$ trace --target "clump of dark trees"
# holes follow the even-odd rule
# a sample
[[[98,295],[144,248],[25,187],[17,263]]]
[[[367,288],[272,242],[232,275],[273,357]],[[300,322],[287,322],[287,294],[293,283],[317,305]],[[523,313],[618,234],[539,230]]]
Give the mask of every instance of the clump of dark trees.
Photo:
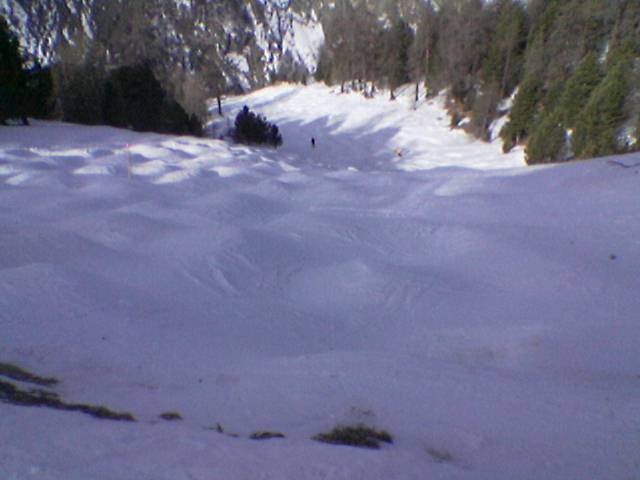
[[[236,117],[232,134],[234,141],[246,144],[263,144],[270,145],[276,148],[282,144],[282,137],[277,126],[267,121],[265,117],[253,112],[245,105],[242,110],[238,113]]]
[[[0,16],[0,123],[4,124],[11,119],[19,119],[24,125],[28,124],[28,117],[40,117],[46,115],[50,107],[50,97],[52,89],[52,82],[49,70],[41,68],[39,64],[35,63],[28,68],[24,67],[17,39],[11,33],[4,18]]]
[[[18,41],[9,29],[5,20],[0,15],[0,123],[6,124],[8,120],[17,119],[28,125],[28,117],[39,118],[57,118],[69,122],[93,125],[97,124],[163,133],[188,134],[199,135],[203,132],[199,119],[194,115],[189,115],[161,86],[148,63],[109,68],[89,63],[79,65],[60,62],[49,68],[42,68],[35,61],[31,67],[21,55]]]
[[[386,15],[371,11],[364,2],[337,0],[334,10],[325,19],[326,41],[321,56],[317,77],[329,83],[362,90],[369,96],[381,85],[393,92],[401,85],[411,81],[415,83],[417,101],[422,84],[429,95],[447,88],[453,127],[464,117],[470,119],[463,127],[479,137],[489,140],[492,122],[507,112],[502,101],[514,95],[508,121],[500,133],[505,153],[518,145],[525,145],[528,164],[545,163],[625,152],[638,148],[627,140],[639,137],[640,121],[640,2],[633,0],[501,0],[444,0],[437,2],[417,2],[414,11],[400,11],[399,2],[391,2]],[[416,19],[417,23],[410,26],[405,19]]]

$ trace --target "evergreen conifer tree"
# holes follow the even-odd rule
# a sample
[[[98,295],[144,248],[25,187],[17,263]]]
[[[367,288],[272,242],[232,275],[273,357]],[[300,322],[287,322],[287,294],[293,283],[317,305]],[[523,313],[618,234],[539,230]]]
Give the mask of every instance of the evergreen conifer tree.
[[[562,113],[563,121],[567,128],[574,128],[576,124],[577,118],[580,113],[586,104],[592,92],[602,80],[603,76],[602,70],[595,53],[588,53],[578,66],[573,74],[569,79],[560,100],[560,108]]]
[[[493,5],[491,14],[495,14],[497,19],[495,28],[495,32],[492,36],[488,53],[483,62],[482,73],[482,79],[485,84],[495,84],[499,86],[501,96],[507,96],[519,82],[522,66],[524,50],[526,43],[526,13],[523,5],[515,0],[500,0]]]
[[[0,123],[4,123],[11,118],[22,118],[23,123],[27,124],[25,103],[26,97],[26,72],[24,71],[17,38],[11,32],[4,18],[0,15]]]
[[[626,118],[624,103],[629,90],[628,76],[632,68],[629,61],[620,61],[610,68],[606,76],[593,92],[587,104],[579,115],[572,141],[572,151],[578,158],[589,158],[617,153],[620,149],[617,136],[619,128]]]
[[[566,142],[566,130],[561,120],[562,116],[560,112],[556,110],[548,114],[544,114],[540,121],[534,129],[527,143],[525,151],[526,162],[530,165],[535,164],[556,162],[562,160]]]
[[[401,18],[397,18],[391,29],[387,34],[386,55],[386,62],[385,68],[388,73],[388,78],[391,98],[394,99],[394,90],[409,80],[409,51],[413,38],[413,33],[407,24]]]
[[[527,138],[529,134],[534,121],[540,99],[542,98],[542,92],[543,82],[538,76],[529,76],[523,81],[520,86],[510,113],[509,120],[501,130],[500,135],[503,141],[503,150],[507,152]]]

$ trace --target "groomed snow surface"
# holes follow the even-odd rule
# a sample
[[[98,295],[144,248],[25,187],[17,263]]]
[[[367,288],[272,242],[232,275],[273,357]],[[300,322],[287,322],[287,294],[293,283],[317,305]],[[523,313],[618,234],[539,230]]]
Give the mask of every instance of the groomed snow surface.
[[[54,123],[0,128],[0,360],[61,381],[53,390],[69,402],[84,402],[134,414],[136,423],[101,420],[80,413],[0,403],[0,478],[4,480],[145,480],[312,479],[637,480],[640,476],[640,171],[640,156],[629,156],[540,168],[524,167],[521,151],[504,157],[498,144],[484,144],[450,129],[438,99],[413,106],[409,90],[394,102],[338,93],[322,86],[299,87],[284,85],[226,101],[228,120],[245,104],[280,125],[285,144],[277,150],[236,146],[217,140],[174,137]],[[394,441],[378,450],[323,444],[310,439],[340,424],[361,423],[390,432]],[[248,437],[258,431],[281,432],[286,438],[257,441]],[[160,413],[180,412],[182,421],[163,421]]]

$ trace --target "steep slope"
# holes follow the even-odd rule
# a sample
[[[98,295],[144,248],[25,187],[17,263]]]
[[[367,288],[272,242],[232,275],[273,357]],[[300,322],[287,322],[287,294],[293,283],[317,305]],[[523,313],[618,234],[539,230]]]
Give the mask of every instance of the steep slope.
[[[319,23],[318,12],[323,2],[296,2],[277,0],[202,2],[197,0],[130,2],[123,0],[108,1],[104,0],[1,0],[0,14],[4,15],[19,34],[21,42],[28,51],[46,63],[58,58],[80,59],[93,48],[108,52],[107,59],[120,64],[149,59],[156,63],[162,63],[162,70],[182,69],[188,71],[197,69],[197,58],[206,42],[208,47],[215,46],[216,59],[231,84],[239,87],[250,88],[267,83],[277,77],[302,76],[313,72],[317,63],[318,50],[323,40],[322,28]]]

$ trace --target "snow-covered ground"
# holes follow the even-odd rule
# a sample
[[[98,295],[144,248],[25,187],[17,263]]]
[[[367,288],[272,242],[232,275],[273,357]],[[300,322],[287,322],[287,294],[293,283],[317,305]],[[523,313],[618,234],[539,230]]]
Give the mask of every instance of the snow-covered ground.
[[[429,479],[634,480],[640,478],[640,166],[624,168],[605,159],[545,168],[524,168],[520,151],[504,157],[498,144],[482,144],[446,127],[449,121],[436,100],[413,110],[408,93],[395,102],[336,94],[318,85],[309,87],[279,86],[226,102],[229,114],[246,104],[280,125],[285,143],[279,151],[235,146],[219,141],[47,123],[0,129],[0,360],[61,381],[52,389],[68,402],[84,402],[134,414],[136,423],[101,420],[76,412],[0,404],[0,480]],[[310,438],[341,423],[361,423],[388,431],[395,441],[377,450],[322,444]],[[283,433],[286,438],[257,441],[249,435],[264,430]],[[179,412],[184,420],[169,422],[158,418],[167,411]],[[640,164],[640,156],[616,158],[626,165]]]

